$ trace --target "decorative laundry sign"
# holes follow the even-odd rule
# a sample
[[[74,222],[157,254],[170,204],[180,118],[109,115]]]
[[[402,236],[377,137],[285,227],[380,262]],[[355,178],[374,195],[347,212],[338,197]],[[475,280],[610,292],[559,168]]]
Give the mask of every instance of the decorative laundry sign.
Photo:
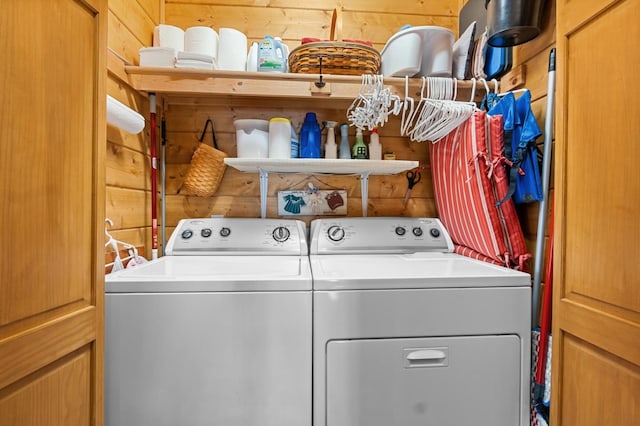
[[[319,190],[311,184],[308,190],[278,191],[278,214],[282,216],[287,215],[295,215],[299,216],[310,215],[347,215],[347,195],[345,190]]]

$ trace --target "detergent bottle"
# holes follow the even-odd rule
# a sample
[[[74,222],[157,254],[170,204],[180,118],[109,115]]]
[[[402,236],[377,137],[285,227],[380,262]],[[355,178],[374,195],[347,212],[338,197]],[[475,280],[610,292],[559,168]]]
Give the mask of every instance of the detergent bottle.
[[[258,63],[257,70],[260,72],[285,72],[285,63],[284,50],[281,42],[275,39],[271,36],[267,35],[264,39],[259,42],[258,47]]]
[[[306,112],[305,120],[301,128],[300,137],[300,158],[321,158],[321,134],[319,124],[317,120],[315,112]]]
[[[288,72],[288,59],[290,51],[290,50],[287,44],[282,41],[281,37],[273,37],[276,41],[280,42],[283,50],[284,63],[282,72]]]

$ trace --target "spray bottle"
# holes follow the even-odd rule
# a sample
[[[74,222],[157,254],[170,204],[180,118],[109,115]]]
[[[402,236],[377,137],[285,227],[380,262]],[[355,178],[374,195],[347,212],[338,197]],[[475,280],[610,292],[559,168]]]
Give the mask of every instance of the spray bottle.
[[[367,147],[364,143],[362,129],[358,128],[356,132],[356,141],[352,148],[352,158],[357,159],[368,159],[368,152]]]
[[[337,122],[331,121],[326,121],[327,132],[327,136],[324,150],[326,159],[337,159],[337,146],[335,142],[335,127],[337,124]]]
[[[348,124],[344,123],[340,126],[341,134],[341,140],[339,152],[339,159],[351,159],[351,151],[349,142],[348,137]]]

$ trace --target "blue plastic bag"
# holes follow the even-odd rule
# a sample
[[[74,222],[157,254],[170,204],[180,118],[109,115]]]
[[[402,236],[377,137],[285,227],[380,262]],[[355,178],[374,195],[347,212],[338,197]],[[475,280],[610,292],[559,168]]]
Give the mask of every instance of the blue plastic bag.
[[[534,141],[542,134],[531,108],[531,93],[527,89],[517,100],[512,92],[508,93],[489,109],[488,114],[493,115],[501,114],[503,118],[504,138],[504,156],[510,162],[509,169],[509,190],[504,199],[497,202],[498,206],[513,195],[515,203],[526,203],[543,200],[540,172],[537,157],[537,149]]]

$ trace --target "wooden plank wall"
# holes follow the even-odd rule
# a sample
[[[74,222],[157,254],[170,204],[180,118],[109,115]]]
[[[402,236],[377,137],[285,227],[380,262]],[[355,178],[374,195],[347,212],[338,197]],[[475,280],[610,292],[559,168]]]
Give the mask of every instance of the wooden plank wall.
[[[303,102],[265,99],[217,99],[178,97],[165,98],[167,130],[167,228],[173,227],[180,218],[219,214],[238,217],[260,217],[258,174],[245,174],[227,167],[224,178],[215,196],[210,198],[188,197],[177,193],[188,169],[190,158],[197,145],[197,139],[208,116],[214,120],[220,148],[232,157],[236,155],[234,119],[247,118],[267,119],[278,116],[289,118],[298,131],[307,111],[315,111],[320,121],[345,122],[348,103],[307,105]],[[235,28],[246,34],[250,42],[262,39],[264,35],[281,36],[291,49],[299,45],[302,37],[308,36],[329,39],[332,10],[341,4],[336,1],[283,0],[262,1],[188,0],[167,0],[166,5],[166,23],[183,28],[198,25]],[[407,2],[399,3],[386,0],[356,0],[343,5],[343,38],[371,40],[380,51],[388,38],[404,24],[445,26],[457,32],[459,0],[442,0],[426,2]],[[407,187],[405,175],[389,176],[371,176],[369,186],[368,215],[431,216],[436,215],[429,170],[425,168],[422,181],[415,188],[406,206],[402,203]],[[267,217],[277,217],[277,191],[304,188],[309,181],[322,189],[346,189],[348,196],[348,216],[358,216],[362,214],[359,176],[320,176],[271,174],[269,180]],[[428,168],[427,145],[415,143],[399,136],[399,120],[393,119],[380,130],[383,151],[393,151],[398,159],[418,160]],[[350,141],[354,142],[354,129],[350,127]]]
[[[112,126],[108,126],[107,135],[106,172],[106,216],[114,222],[109,232],[117,239],[139,247],[146,247],[145,253],[151,253],[151,244],[149,131],[148,121],[143,132],[133,135]],[[138,64],[138,48],[152,45],[153,28],[161,21],[164,5],[164,0],[109,0],[108,65],[107,93],[111,96],[147,117],[149,110],[149,100],[127,86],[124,64]]]

